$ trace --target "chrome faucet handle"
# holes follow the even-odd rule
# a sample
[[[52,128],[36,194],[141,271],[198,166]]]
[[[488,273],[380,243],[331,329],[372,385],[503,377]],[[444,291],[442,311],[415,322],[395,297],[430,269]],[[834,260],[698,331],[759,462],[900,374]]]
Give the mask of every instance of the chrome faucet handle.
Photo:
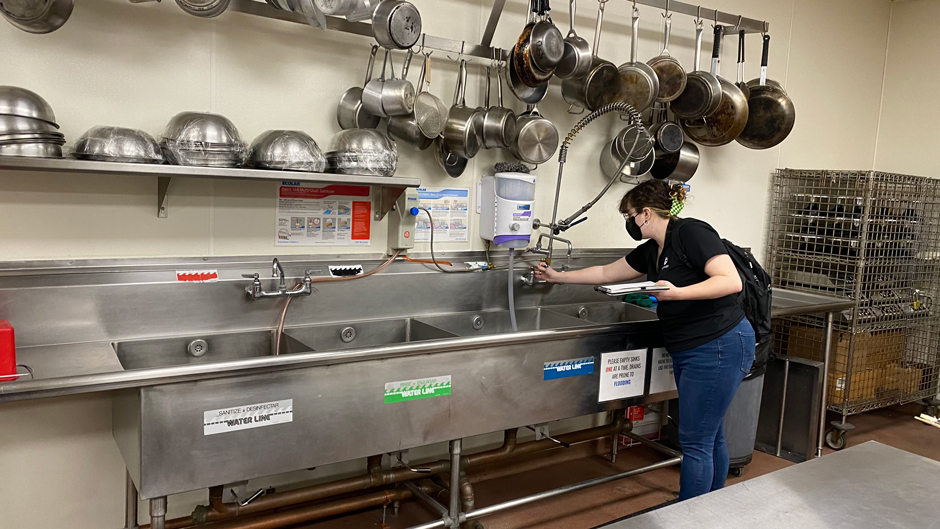
[[[283,292],[287,291],[284,271],[278,259],[274,257],[272,264],[272,277],[279,278],[279,286],[278,284],[279,291]]]

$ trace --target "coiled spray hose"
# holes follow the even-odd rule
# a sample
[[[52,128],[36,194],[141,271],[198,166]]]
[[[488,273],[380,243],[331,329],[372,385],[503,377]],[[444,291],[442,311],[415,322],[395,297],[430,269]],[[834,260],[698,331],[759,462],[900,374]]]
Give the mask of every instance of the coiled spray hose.
[[[569,146],[577,134],[589,124],[605,114],[616,112],[629,117],[628,122],[637,128],[638,132],[630,154],[625,157],[624,161],[607,186],[591,203],[580,211],[579,215],[591,207],[607,191],[629,160],[637,141],[645,130],[640,113],[631,105],[621,102],[615,102],[603,106],[595,110],[580,120],[571,130],[562,142],[559,151],[558,159],[559,165],[551,226],[554,235],[558,233],[557,223],[557,213],[564,167]],[[549,239],[549,256],[550,258],[553,240]]]

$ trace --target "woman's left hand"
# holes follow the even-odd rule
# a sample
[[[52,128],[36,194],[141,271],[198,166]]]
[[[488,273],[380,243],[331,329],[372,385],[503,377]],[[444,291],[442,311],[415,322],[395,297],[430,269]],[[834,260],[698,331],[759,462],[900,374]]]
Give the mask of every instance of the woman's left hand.
[[[684,299],[684,288],[675,286],[669,281],[662,280],[655,283],[658,286],[665,286],[669,288],[669,290],[655,292],[655,297],[660,301],[675,301]]]

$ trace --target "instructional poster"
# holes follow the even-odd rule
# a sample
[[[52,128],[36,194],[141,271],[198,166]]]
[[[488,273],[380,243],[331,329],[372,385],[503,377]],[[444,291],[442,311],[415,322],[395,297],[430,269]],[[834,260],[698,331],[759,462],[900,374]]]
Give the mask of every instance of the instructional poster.
[[[469,188],[426,187],[418,189],[420,207],[430,210],[434,223],[434,242],[468,242],[468,229],[470,202]],[[423,211],[418,214],[416,224],[416,242],[430,242],[430,226],[427,214]]]
[[[601,353],[600,374],[599,402],[624,399],[643,395],[645,382],[647,350],[643,349],[608,353]]]
[[[322,246],[340,246],[369,245],[371,232],[371,211],[370,188],[366,186],[342,185],[315,185],[284,181],[277,189],[276,245]]]
[[[673,362],[672,358],[664,348],[654,348],[652,355],[652,364],[649,394],[664,392],[675,391],[677,388],[674,375]]]

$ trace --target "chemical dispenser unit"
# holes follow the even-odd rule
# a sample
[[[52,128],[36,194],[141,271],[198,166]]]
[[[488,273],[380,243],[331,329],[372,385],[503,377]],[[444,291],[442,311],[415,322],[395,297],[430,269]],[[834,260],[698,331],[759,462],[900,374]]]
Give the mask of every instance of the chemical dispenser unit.
[[[529,244],[531,235],[535,194],[535,176],[530,174],[502,172],[491,176],[484,176],[478,187],[478,198],[480,206],[480,236],[499,246],[507,248],[524,248]]]

